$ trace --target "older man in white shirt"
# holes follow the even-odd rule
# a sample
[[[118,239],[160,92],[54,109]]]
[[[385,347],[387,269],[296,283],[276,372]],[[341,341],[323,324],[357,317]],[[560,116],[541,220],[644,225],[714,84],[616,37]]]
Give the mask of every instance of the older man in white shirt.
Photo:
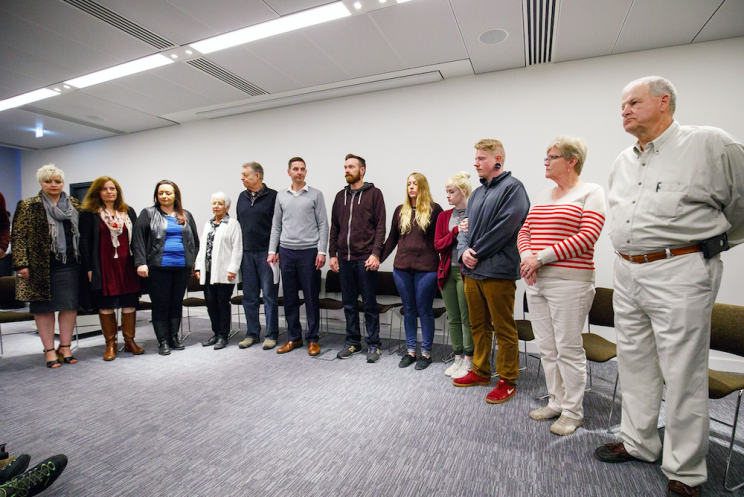
[[[668,495],[700,495],[700,485],[707,480],[706,458],[709,433],[708,391],[708,364],[711,310],[721,281],[722,269],[719,252],[744,241],[744,149],[738,140],[718,128],[679,125],[673,118],[677,92],[668,80],[653,76],[631,82],[624,90],[621,104],[624,129],[639,140],[619,155],[612,168],[608,198],[612,215],[610,236],[617,255],[614,270],[614,304],[620,378],[623,394],[621,433],[622,442],[603,446],[594,452],[604,462],[655,461],[662,455],[662,471],[669,478]],[[665,440],[662,446],[657,427],[664,382],[667,386]]]

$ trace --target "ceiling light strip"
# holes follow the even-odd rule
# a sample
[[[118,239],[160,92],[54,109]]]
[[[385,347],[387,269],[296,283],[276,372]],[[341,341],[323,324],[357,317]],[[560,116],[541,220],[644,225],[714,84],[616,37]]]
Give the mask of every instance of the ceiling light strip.
[[[44,88],[37,90],[0,101],[0,111],[2,111],[24,105],[33,102],[41,100],[61,94],[46,88]]]
[[[286,16],[194,43],[189,45],[203,54],[207,54],[213,52],[265,38],[350,16],[351,14],[341,1],[331,4]]]
[[[66,81],[64,82],[79,89],[112,80],[169,64],[173,63],[173,60],[160,54],[149,56],[96,72]]]

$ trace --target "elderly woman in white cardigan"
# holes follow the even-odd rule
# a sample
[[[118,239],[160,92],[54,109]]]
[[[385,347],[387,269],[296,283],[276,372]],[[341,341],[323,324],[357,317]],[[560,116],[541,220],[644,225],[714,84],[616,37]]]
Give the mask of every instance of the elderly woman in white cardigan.
[[[230,198],[222,192],[212,194],[211,204],[214,217],[205,224],[200,238],[201,242],[195,265],[195,275],[205,287],[205,300],[212,325],[213,337],[201,343],[204,347],[214,345],[214,350],[220,350],[227,346],[231,322],[231,308],[230,299],[233,292],[235,283],[239,281],[240,267],[242,256],[242,234],[239,222],[228,215],[231,203]]]

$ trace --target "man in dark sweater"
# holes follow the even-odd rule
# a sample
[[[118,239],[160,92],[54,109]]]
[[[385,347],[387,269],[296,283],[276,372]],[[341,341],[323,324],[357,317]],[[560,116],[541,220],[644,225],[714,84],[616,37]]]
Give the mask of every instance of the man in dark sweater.
[[[380,263],[380,256],[385,239],[386,212],[382,192],[371,183],[363,182],[366,171],[366,161],[361,157],[348,153],[344,164],[345,178],[348,185],[337,194],[332,208],[329,249],[330,260],[329,265],[332,271],[339,273],[346,324],[346,347],[337,354],[338,359],[346,359],[361,351],[361,336],[359,319],[357,309],[357,298],[361,293],[364,306],[368,350],[367,363],[374,363],[379,360],[381,343],[379,335],[380,325],[376,298],[377,274]]]
[[[10,242],[10,224],[9,217],[6,210],[6,205],[4,197],[0,192],[0,258],[4,258]]]
[[[458,237],[458,250],[463,267],[464,288],[468,305],[475,349],[472,368],[466,376],[453,380],[454,386],[465,387],[491,384],[490,356],[492,344],[492,332],[495,331],[498,346],[496,369],[500,377],[495,389],[485,397],[488,403],[504,403],[515,394],[519,367],[518,352],[518,336],[513,314],[516,285],[515,281],[520,278],[520,258],[517,247],[517,235],[526,218],[530,203],[522,183],[502,168],[506,156],[502,143],[497,140],[485,139],[476,144],[475,167],[480,178],[481,186],[474,190],[468,202]]]
[[[259,321],[260,291],[263,293],[266,323],[266,330],[263,350],[275,348],[278,335],[278,283],[274,283],[273,271],[267,261],[273,216],[277,192],[263,184],[263,167],[256,162],[248,162],[242,166],[241,178],[246,190],[240,194],[237,204],[237,219],[241,225],[243,240],[243,255],[241,267],[243,290],[243,304],[247,325],[246,338],[238,344],[240,348],[247,348],[259,341],[261,328]]]

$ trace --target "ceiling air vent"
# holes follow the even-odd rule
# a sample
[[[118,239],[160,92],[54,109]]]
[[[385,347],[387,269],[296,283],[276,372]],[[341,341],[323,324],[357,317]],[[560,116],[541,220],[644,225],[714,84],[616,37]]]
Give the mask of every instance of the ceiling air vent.
[[[175,44],[141,26],[127,19],[103,6],[91,0],[63,0],[64,2],[81,10],[118,29],[160,50],[176,47]]]
[[[186,63],[206,73],[243,92],[253,96],[265,95],[269,93],[244,79],[203,58],[192,59]]]
[[[528,66],[552,62],[555,28],[558,10],[558,0],[524,0],[525,37],[526,60]]]

